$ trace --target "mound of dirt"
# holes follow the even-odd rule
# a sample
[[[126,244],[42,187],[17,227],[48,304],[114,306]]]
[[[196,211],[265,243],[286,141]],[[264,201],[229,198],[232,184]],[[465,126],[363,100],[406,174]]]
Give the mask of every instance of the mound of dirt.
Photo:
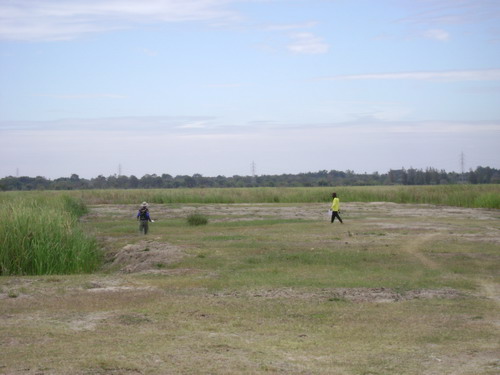
[[[168,265],[176,262],[183,258],[185,255],[181,248],[168,243],[152,241],[142,241],[136,244],[129,244],[123,247],[115,256],[111,266],[117,268],[126,273],[145,272],[154,272],[163,269]]]

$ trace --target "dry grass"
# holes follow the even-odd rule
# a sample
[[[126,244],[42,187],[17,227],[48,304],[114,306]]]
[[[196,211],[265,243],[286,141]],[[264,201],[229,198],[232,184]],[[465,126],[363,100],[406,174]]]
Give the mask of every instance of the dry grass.
[[[151,227],[151,235],[145,238],[138,235],[133,206],[101,206],[93,208],[84,223],[87,229],[98,232],[109,253],[109,263],[104,271],[90,276],[0,277],[0,374],[268,374],[424,374],[493,375],[500,371],[499,320],[499,218],[497,212],[477,209],[453,209],[430,206],[385,204],[344,204],[344,225],[327,223],[324,206],[315,204],[301,205],[242,205],[152,206],[151,210],[157,220]],[[195,210],[209,217],[209,224],[201,227],[189,227],[184,220],[187,214]]]

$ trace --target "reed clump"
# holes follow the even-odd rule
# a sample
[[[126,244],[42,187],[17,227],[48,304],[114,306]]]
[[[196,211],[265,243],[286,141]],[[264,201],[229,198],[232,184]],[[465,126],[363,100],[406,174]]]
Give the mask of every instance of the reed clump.
[[[187,223],[192,226],[207,225],[208,223],[208,217],[202,214],[198,213],[191,213],[187,218]]]
[[[0,210],[0,220],[3,224],[0,228],[0,275],[29,275],[86,273],[94,271],[100,264],[101,256],[96,240],[84,233],[78,225],[78,217],[86,212],[86,207],[84,203],[76,198],[64,195],[39,195],[28,197],[21,196],[9,201],[3,200]]]
[[[496,184],[486,185],[447,185],[425,186],[361,186],[351,187],[347,186],[337,187],[265,187],[243,188],[182,188],[178,189],[96,190],[74,191],[68,192],[71,196],[79,198],[88,204],[136,204],[143,201],[159,204],[224,204],[247,203],[284,203],[284,204],[325,202],[329,200],[332,192],[336,191],[344,202],[387,202],[417,204],[430,204],[474,208],[500,208],[500,185]]]

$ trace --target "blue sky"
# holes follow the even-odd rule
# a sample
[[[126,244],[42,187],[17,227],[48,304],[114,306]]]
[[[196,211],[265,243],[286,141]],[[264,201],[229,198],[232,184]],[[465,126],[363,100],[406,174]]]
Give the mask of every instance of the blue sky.
[[[463,151],[467,169],[480,166],[500,167],[500,0],[253,0],[0,0],[0,176],[23,175],[55,178],[77,174],[85,178],[118,173],[119,164],[124,175],[163,174],[250,175],[253,161],[258,175],[349,169],[360,173],[412,167],[460,170],[460,156]]]

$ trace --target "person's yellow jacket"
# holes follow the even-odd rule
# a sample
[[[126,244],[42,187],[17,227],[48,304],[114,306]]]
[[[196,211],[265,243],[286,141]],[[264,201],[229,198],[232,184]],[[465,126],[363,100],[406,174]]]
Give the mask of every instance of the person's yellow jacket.
[[[331,207],[332,211],[336,211],[338,212],[340,208],[340,203],[339,198],[335,197],[337,198],[333,198],[332,205]]]

